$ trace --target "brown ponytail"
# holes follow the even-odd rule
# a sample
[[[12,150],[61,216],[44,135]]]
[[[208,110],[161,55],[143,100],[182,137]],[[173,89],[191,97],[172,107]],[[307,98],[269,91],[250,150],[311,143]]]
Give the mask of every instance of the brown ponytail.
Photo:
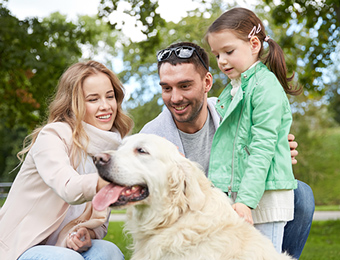
[[[289,85],[289,81],[290,83],[294,77],[294,71],[292,76],[288,78],[287,77],[287,71],[286,64],[284,56],[284,54],[281,48],[274,40],[270,39],[267,40],[269,47],[269,51],[267,55],[264,59],[263,61],[276,76],[279,81],[287,94],[294,95],[300,95],[303,89],[300,87],[296,87]]]

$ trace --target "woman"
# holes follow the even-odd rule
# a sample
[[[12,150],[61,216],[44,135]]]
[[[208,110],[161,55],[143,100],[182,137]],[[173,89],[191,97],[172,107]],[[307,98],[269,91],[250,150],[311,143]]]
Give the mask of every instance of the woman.
[[[119,143],[122,137],[128,134],[133,124],[131,119],[123,113],[121,105],[124,97],[123,86],[115,75],[103,65],[94,61],[75,63],[65,71],[60,80],[55,98],[50,105],[48,121],[43,127],[37,128],[28,138],[32,141],[18,155],[23,164],[13,184],[6,201],[0,212],[0,259],[124,259],[123,255],[115,245],[107,241],[101,240],[107,232],[109,209],[99,212],[93,209],[91,201],[96,192],[108,183],[100,179],[92,160],[91,155],[109,149],[114,149]]]

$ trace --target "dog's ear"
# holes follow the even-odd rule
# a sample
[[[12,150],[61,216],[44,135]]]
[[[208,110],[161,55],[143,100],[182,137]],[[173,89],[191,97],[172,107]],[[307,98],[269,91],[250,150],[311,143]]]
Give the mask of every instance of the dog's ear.
[[[185,185],[184,192],[187,199],[189,208],[192,210],[201,210],[203,206],[205,203],[205,195],[202,190],[202,188],[200,184],[200,180],[203,174],[201,170],[192,162],[186,159],[184,164],[180,165],[184,171],[185,177]]]

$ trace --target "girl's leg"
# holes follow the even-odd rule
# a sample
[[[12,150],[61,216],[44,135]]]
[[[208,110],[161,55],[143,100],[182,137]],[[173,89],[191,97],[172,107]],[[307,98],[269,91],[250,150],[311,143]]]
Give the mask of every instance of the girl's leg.
[[[271,240],[277,252],[281,253],[282,251],[282,244],[284,231],[284,227],[287,223],[282,221],[280,222],[272,222],[260,224],[254,224],[255,228],[259,230],[260,232]]]
[[[114,244],[108,241],[104,240],[100,240],[94,239],[93,241],[92,239],[92,244],[91,248],[87,251],[82,253],[81,254],[85,260],[123,260],[124,256],[118,247]]]
[[[39,245],[30,248],[23,253],[17,260],[58,260],[65,259],[80,260],[84,260],[84,258],[77,252],[73,250],[67,248],[55,246],[43,245]]]

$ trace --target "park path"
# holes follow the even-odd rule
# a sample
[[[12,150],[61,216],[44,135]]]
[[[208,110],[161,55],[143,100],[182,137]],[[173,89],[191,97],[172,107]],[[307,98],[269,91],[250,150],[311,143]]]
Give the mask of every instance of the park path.
[[[340,211],[315,211],[313,218],[314,221],[327,220],[336,220],[340,219]],[[125,221],[126,219],[126,215],[124,214],[111,214],[110,217],[110,221],[112,222]]]

